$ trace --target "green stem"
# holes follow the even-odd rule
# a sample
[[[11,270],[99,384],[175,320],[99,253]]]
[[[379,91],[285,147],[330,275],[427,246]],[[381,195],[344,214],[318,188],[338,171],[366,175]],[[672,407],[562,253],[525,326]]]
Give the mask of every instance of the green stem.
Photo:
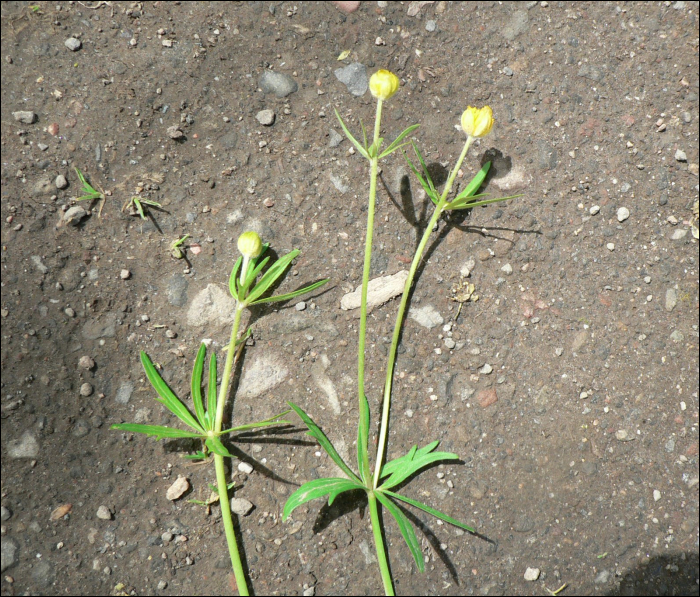
[[[403,319],[415,273],[421,260],[429,238],[447,202],[447,198],[452,188],[455,178],[472,142],[472,137],[468,137],[461,154],[449,177],[439,202],[427,226],[414,256],[404,288],[397,316],[390,349],[384,388],[382,415],[377,457],[375,465],[373,488],[378,488],[381,476],[381,470],[386,449],[388,426],[394,369],[398,345]]]
[[[249,595],[246,579],[241,560],[235,535],[227,488],[227,483],[223,456],[214,453],[219,498],[224,526],[232,565],[239,595]],[[225,402],[228,395],[230,379],[237,351],[236,344],[242,313],[246,302],[237,302],[229,346],[225,363],[217,404],[214,433],[220,433],[222,429]],[[245,272],[246,266],[241,269]]]
[[[363,273],[361,296],[361,304],[358,354],[358,395],[360,415],[361,419],[360,424],[363,429],[367,429],[369,426],[363,406],[363,399],[365,395],[364,383],[365,377],[365,345],[367,314],[367,292],[370,272],[374,219],[375,211],[379,147],[370,161],[370,185]],[[362,478],[369,479],[369,463],[368,446],[362,446],[359,451],[362,456]],[[376,143],[379,137],[382,106],[382,100],[378,99],[376,112],[373,143]]]
[[[372,490],[367,491],[369,506],[372,526],[379,565],[386,596],[391,596],[395,595],[391,575],[389,569],[385,546],[382,537],[377,498]]]

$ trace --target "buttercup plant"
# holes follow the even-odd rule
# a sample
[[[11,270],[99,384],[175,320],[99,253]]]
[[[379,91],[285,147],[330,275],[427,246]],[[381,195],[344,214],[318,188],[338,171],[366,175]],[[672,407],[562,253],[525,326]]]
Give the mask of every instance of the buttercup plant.
[[[289,293],[267,297],[263,296],[280,277],[298,254],[300,250],[294,250],[276,261],[263,273],[270,260],[270,256],[260,259],[269,245],[263,243],[256,232],[250,231],[239,236],[238,245],[241,255],[235,263],[229,279],[229,289],[236,302],[234,320],[223,373],[217,398],[217,365],[216,354],[212,354],[209,362],[206,406],[202,394],[202,378],[207,347],[202,343],[196,357],[191,379],[191,393],[194,409],[194,416],[182,401],[178,399],[162,378],[149,357],[143,350],[140,354],[141,362],[147,377],[157,394],[155,398],[187,426],[189,430],[162,426],[126,423],[111,425],[112,429],[155,436],[157,440],[165,438],[197,438],[203,441],[203,449],[188,458],[205,459],[213,453],[217,482],[214,492],[218,495],[230,556],[238,590],[241,595],[249,594],[233,526],[232,515],[227,491],[232,485],[227,485],[223,458],[232,456],[222,442],[221,437],[230,433],[244,431],[289,422],[281,419],[289,410],[268,419],[222,430],[225,404],[227,400],[233,367],[239,357],[250,329],[239,335],[239,330],[243,313],[246,308],[259,304],[285,301],[317,289],[329,280],[324,279]],[[209,505],[217,500],[211,498],[204,504]]]
[[[455,453],[435,451],[439,442],[434,441],[421,448],[415,445],[404,455],[385,463],[393,376],[401,328],[414,278],[430,236],[441,215],[448,210],[467,209],[506,199],[510,197],[477,201],[482,195],[476,195],[485,178],[491,163],[485,164],[463,191],[450,200],[450,194],[457,174],[473,140],[488,135],[494,123],[491,108],[487,106],[480,109],[469,107],[462,116],[462,127],[466,135],[466,142],[441,194],[436,189],[421,154],[414,148],[422,169],[422,173],[409,161],[410,166],[436,208],[416,250],[405,285],[398,311],[388,358],[382,403],[382,414],[377,453],[372,471],[369,460],[369,438],[370,410],[365,391],[365,344],[367,313],[367,290],[369,279],[379,160],[408,144],[402,141],[419,126],[409,126],[383,151],[380,127],[383,102],[391,98],[399,89],[399,77],[386,70],[378,70],[370,79],[369,88],[377,102],[373,142],[369,146],[363,126],[363,144],[353,137],[336,110],[336,115],[343,130],[358,151],[370,163],[370,182],[365,250],[362,285],[358,351],[358,389],[359,419],[357,439],[357,461],[359,473],[355,473],[344,461],[319,426],[296,404],[288,402],[309,429],[308,434],[315,438],[346,476],[323,478],[307,482],[288,498],[283,511],[283,519],[287,519],[298,506],[317,498],[327,496],[329,505],[342,493],[359,489],[366,492],[381,576],[386,595],[394,595],[394,587],[389,569],[387,551],[383,540],[379,505],[384,507],[395,520],[420,571],[424,571],[424,562],[419,542],[412,525],[397,503],[409,504],[455,526],[473,533],[473,528],[427,505],[392,490],[416,473],[440,461],[453,461],[460,459]]]

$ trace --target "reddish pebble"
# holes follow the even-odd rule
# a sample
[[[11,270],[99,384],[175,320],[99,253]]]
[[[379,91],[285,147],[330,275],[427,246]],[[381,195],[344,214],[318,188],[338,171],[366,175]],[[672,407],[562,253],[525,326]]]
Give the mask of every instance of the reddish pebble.
[[[480,406],[480,407],[485,408],[497,402],[497,394],[495,388],[491,388],[482,390],[476,395],[476,399]]]
[[[59,127],[58,123],[51,123],[47,128],[48,132],[53,136],[56,136],[59,132]]]

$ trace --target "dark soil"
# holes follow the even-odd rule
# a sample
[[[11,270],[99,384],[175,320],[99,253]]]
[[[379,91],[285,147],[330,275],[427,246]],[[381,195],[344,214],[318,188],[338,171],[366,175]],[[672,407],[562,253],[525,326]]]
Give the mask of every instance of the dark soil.
[[[292,399],[314,417],[351,463],[357,422],[356,382],[357,312],[340,310],[340,298],[360,284],[368,186],[367,166],[345,140],[337,144],[336,108],[353,132],[373,121],[375,103],[369,94],[353,96],[333,72],[353,62],[398,73],[403,87],[386,105],[382,136],[390,140],[411,123],[421,122],[413,137],[438,175],[456,161],[465,136],[454,128],[467,105],[491,105],[497,122],[491,134],[473,147],[463,167],[465,181],[489,158],[496,172],[485,189],[495,196],[523,193],[519,198],[441,222],[418,278],[411,305],[439,311],[444,323],[429,329],[407,318],[397,368],[389,458],[435,439],[463,460],[424,471],[402,491],[477,528],[475,537],[413,510],[427,570],[420,575],[392,518],[384,518],[397,594],[546,595],[567,584],[561,595],[698,595],[698,245],[690,229],[698,190],[698,2],[426,3],[414,17],[415,2],[366,3],[348,16],[327,2],[2,2],[2,594],[231,594],[235,591],[218,504],[210,512],[185,500],[207,498],[215,470],[180,458],[198,446],[111,431],[111,423],[177,424],[157,402],[140,365],[139,350],[147,351],[177,394],[188,399],[190,370],[200,342],[207,337],[221,358],[231,327],[214,316],[206,326],[193,324],[192,302],[211,283],[226,289],[239,233],[253,227],[281,255],[296,247],[302,252],[281,288],[289,290],[326,276],[332,281],[297,310],[294,304],[258,311],[240,375],[266,362],[283,381],[261,393],[246,380],[235,399],[234,424],[272,417]],[[251,588],[257,594],[381,594],[382,588],[366,504],[352,494],[328,507],[319,499],[300,508],[283,524],[281,507],[300,483],[336,472],[295,419],[294,426],[238,438],[231,448],[236,492],[256,508],[236,521]],[[426,199],[399,152],[382,164],[372,278],[406,269],[427,216]],[[385,358],[397,306],[392,300],[369,316],[368,385],[375,441]],[[75,226],[62,220],[80,189],[74,166],[108,193],[104,205],[79,203],[91,212]],[[265,70],[290,75],[298,89],[282,99],[257,87]],[[468,261],[479,301],[458,306],[453,292]],[[146,222],[120,209],[135,194],[159,202]],[[192,490],[173,503],[164,494],[178,476],[187,476]],[[188,233],[186,260],[173,259],[168,245]],[[255,117],[263,108],[275,111],[275,124],[263,127]],[[32,110],[37,121],[23,123],[12,114]],[[537,581],[525,581],[526,568],[541,569]],[[63,43],[72,36],[82,43],[74,52]],[[95,360],[91,370],[78,364],[83,355]],[[239,460],[253,465],[250,475],[238,470]],[[68,188],[57,189],[56,176],[66,176]]]

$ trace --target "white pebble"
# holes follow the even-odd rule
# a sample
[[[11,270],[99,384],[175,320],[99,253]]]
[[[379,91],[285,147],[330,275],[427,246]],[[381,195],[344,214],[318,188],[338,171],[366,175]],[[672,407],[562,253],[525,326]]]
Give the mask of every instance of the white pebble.
[[[490,364],[486,363],[480,370],[479,372],[483,374],[490,374],[493,370],[492,366]]]
[[[190,485],[188,479],[185,477],[178,477],[176,481],[167,489],[166,494],[166,498],[171,501],[177,500],[179,498],[189,489]]]
[[[301,301],[296,304],[295,309],[298,311],[302,311],[306,309],[306,303],[303,301]]]
[[[661,498],[661,492],[658,490],[654,490],[653,493],[653,497],[655,502],[659,501]]]
[[[607,245],[606,246],[609,251],[614,251],[615,247],[614,243],[607,243]]]
[[[539,578],[540,574],[540,568],[532,568],[528,567],[524,574],[524,580],[529,582],[535,581]]]
[[[598,205],[593,205],[589,210],[590,215],[595,215],[599,213],[600,211],[600,206]]]
[[[84,397],[88,397],[92,394],[94,390],[92,385],[88,383],[83,383],[80,388],[80,395]]]
[[[629,210],[625,207],[622,207],[617,210],[617,218],[619,222],[622,222],[629,218],[630,214]]]
[[[501,267],[501,271],[502,271],[507,275],[508,275],[512,274],[513,270],[512,265],[508,263]]]
[[[111,520],[112,516],[112,514],[110,510],[106,506],[102,505],[98,508],[96,515],[97,517],[98,518],[102,520]]]
[[[130,270],[126,269],[122,269],[120,273],[120,277],[122,280],[126,280],[130,278],[131,274]]]
[[[249,463],[244,462],[240,462],[237,467],[239,471],[248,474],[252,473],[254,469],[253,468]]]
[[[65,189],[68,185],[68,183],[64,175],[60,174],[56,177],[55,182],[55,184],[58,189]]]
[[[245,516],[253,510],[254,506],[251,502],[243,498],[235,498],[235,497],[230,500],[231,511],[240,516]]]

